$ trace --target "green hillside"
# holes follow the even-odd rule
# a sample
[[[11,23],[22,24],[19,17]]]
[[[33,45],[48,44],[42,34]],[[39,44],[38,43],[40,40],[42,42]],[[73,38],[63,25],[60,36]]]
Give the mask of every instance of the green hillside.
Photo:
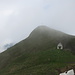
[[[45,50],[47,51],[43,51],[32,53],[26,53],[28,54],[25,53],[19,57],[14,59],[10,64],[9,62],[9,65],[3,69],[1,70],[0,71],[0,75],[50,75],[50,74],[54,75],[58,75],[59,73],[58,69],[61,69],[65,67],[66,66],[71,65],[69,64],[74,64],[75,62],[75,56],[70,52],[69,52],[62,50]]]
[[[75,36],[72,36],[56,30],[49,28],[45,26],[40,26],[38,27],[32,31],[28,38],[27,38],[24,40],[18,43],[12,47],[0,54],[0,75],[58,75],[59,73],[65,71],[63,70],[67,70],[71,68],[74,68],[75,64],[75,60],[74,60],[75,58],[74,51],[75,53],[74,48],[74,42],[73,44],[75,37]],[[56,48],[58,43],[60,43],[61,42],[63,44],[64,48],[63,50],[57,50]],[[69,66],[69,68],[65,68],[67,67]]]

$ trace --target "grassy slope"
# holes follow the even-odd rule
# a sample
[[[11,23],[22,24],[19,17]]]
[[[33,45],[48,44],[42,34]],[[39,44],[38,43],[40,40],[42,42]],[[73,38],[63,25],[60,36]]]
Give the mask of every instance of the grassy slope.
[[[71,54],[73,53],[59,50],[54,50],[59,42],[62,42],[64,46],[65,47],[68,41],[74,37],[69,35],[68,35],[64,33],[51,29],[47,27],[42,27],[44,28],[37,27],[39,28],[34,29],[28,38],[22,41],[11,48],[0,54],[0,75],[30,75],[30,72],[33,75],[47,75],[51,73],[54,73],[51,75],[56,75],[57,71],[56,69],[61,68],[59,67],[63,67],[67,65],[68,62],[68,64],[72,63],[75,63],[75,56]],[[74,45],[73,46],[74,48]],[[56,72],[53,72],[54,71]]]
[[[43,51],[32,53],[24,54],[17,58],[12,61],[14,62],[11,63],[5,68],[1,71],[0,70],[0,75],[58,75],[58,73],[59,73],[57,69],[60,69],[70,64],[71,64],[75,63],[75,56],[70,52],[65,51],[61,50],[45,50],[47,51]]]

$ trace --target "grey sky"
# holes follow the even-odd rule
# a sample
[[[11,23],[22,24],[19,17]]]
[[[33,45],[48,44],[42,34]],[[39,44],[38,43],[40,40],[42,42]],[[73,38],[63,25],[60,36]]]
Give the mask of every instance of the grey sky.
[[[30,33],[33,29],[40,25],[45,25],[55,29],[60,30],[67,33],[74,35],[75,35],[75,0],[0,0],[0,36],[1,34],[0,39],[0,50],[2,50],[2,46],[7,43],[15,42],[19,42],[21,40],[26,38]]]

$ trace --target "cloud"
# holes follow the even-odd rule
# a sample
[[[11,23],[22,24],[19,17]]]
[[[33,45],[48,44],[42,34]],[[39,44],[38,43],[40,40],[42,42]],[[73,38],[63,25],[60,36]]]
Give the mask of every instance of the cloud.
[[[2,43],[1,41],[0,48],[0,52],[2,52],[6,50],[16,44],[11,40],[8,39],[4,40]]]

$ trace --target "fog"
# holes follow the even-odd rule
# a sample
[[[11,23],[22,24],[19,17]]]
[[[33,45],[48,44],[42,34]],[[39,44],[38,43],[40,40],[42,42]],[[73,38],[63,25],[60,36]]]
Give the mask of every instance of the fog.
[[[51,28],[59,30],[72,35],[75,35],[75,0],[11,0],[13,1],[9,0],[0,0],[0,51],[3,51],[3,48],[1,48],[5,45],[3,44],[9,44],[9,40],[11,44],[12,43],[16,43],[24,39],[30,34],[32,30],[36,28],[36,27],[41,25],[45,25]]]

